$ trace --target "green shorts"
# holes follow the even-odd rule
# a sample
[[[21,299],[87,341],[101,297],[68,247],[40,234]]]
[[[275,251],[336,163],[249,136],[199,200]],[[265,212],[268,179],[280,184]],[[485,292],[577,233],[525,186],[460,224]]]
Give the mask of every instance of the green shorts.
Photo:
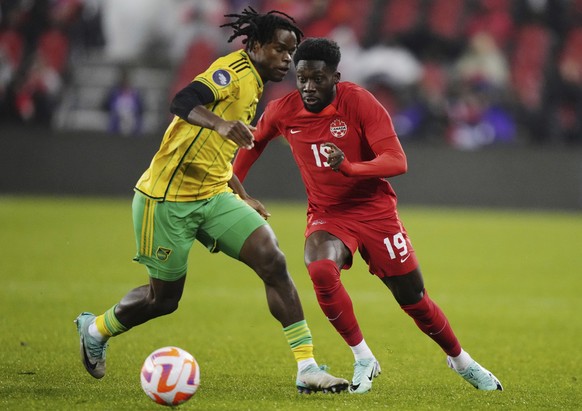
[[[255,210],[233,193],[222,193],[208,199],[190,202],[157,202],[136,191],[134,197],[132,207],[137,254],[133,260],[146,265],[150,277],[169,281],[177,280],[187,273],[188,256],[193,243],[196,239],[206,246],[211,252],[221,251],[238,260],[241,248],[248,237],[259,227],[267,223]]]

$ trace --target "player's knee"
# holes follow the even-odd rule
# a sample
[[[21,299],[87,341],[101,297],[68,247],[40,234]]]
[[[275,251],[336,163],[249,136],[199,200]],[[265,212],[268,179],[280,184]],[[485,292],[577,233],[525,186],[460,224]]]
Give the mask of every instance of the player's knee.
[[[423,321],[427,319],[432,317],[434,310],[434,303],[429,299],[427,294],[425,292],[418,301],[414,303],[410,304],[400,304],[401,307],[408,315],[416,320]]]
[[[270,254],[266,259],[266,271],[273,273],[282,273],[282,272],[286,273],[286,260],[285,256],[282,251],[278,247],[274,247]]]
[[[313,283],[315,287],[324,288],[329,288],[334,286],[339,283],[339,270],[335,262],[329,259],[325,259],[312,262],[307,267],[310,276]]]
[[[384,277],[381,279],[390,290],[400,306],[411,306],[420,302],[423,298],[425,293],[424,284],[421,274],[418,270],[414,270],[414,271],[406,275],[391,277]]]
[[[266,282],[276,281],[287,276],[286,260],[285,256],[278,246],[276,238],[268,226],[262,226],[254,232],[245,242],[238,258],[250,267]]]
[[[287,281],[289,277],[287,270],[285,254],[277,247],[273,247],[267,252],[262,252],[263,256],[256,263],[254,267],[255,270],[263,280],[265,283],[274,284],[281,281]]]

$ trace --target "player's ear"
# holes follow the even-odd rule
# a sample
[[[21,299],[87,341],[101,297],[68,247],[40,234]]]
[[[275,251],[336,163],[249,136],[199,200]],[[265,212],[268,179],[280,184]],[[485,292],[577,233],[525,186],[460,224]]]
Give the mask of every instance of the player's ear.
[[[254,42],[253,46],[253,50],[256,52],[261,48],[261,44],[260,43],[256,41],[257,42]]]
[[[254,53],[257,52],[260,47],[260,45],[257,41],[253,41],[252,43],[248,45],[248,49],[249,51]]]
[[[337,71],[334,74],[333,78],[334,84],[336,84],[340,82],[341,78],[341,73]]]

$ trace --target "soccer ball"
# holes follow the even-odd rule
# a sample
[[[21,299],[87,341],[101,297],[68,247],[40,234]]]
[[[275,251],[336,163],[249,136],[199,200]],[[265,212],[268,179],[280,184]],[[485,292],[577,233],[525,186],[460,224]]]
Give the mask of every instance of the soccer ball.
[[[142,367],[140,375],[141,385],[145,393],[155,402],[162,405],[174,406],[183,403],[191,398],[198,389],[200,380],[200,369],[195,359],[191,354],[180,348],[172,346],[168,346],[156,350],[147,357]]]

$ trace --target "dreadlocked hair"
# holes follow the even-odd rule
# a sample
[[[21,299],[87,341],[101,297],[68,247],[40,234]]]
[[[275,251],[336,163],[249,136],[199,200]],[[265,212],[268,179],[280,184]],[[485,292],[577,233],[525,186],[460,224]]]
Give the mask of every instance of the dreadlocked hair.
[[[219,27],[232,27],[234,32],[227,41],[231,42],[236,38],[241,36],[245,37],[242,41],[248,50],[254,43],[265,44],[271,42],[277,29],[288,30],[294,32],[297,38],[299,44],[303,36],[303,32],[295,25],[295,20],[288,15],[280,11],[272,10],[265,14],[260,14],[250,6],[243,10],[241,14],[226,14],[225,17],[237,19],[231,22],[222,25]]]
[[[337,68],[341,59],[341,54],[339,45],[335,41],[324,38],[307,38],[299,45],[293,57],[294,64],[296,65],[301,60],[320,60],[325,62],[326,66],[335,71]]]

